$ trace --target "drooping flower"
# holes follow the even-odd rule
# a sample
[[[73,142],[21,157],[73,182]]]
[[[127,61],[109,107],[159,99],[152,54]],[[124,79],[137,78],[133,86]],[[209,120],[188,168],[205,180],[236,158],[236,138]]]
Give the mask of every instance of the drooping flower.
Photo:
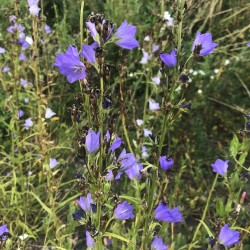
[[[91,194],[89,193],[88,192],[87,197],[80,197],[79,201],[78,199],[77,202],[82,209],[86,212],[90,212],[91,210],[91,204],[93,204],[94,203],[91,197]]]
[[[248,42],[247,45],[248,46],[250,47],[250,42]]]
[[[89,232],[86,230],[86,243],[88,248],[90,248],[95,247],[95,243]]]
[[[149,59],[152,57],[149,53],[143,50],[143,56],[140,62],[142,64],[147,64]]]
[[[49,164],[50,168],[53,168],[57,166],[60,162],[59,162],[54,158],[50,158],[50,163]]]
[[[229,160],[228,162],[228,160],[224,161],[220,159],[217,159],[214,164],[211,164],[212,168],[213,166],[213,171],[221,175],[225,175],[227,173],[228,165]]]
[[[108,151],[113,151],[120,147],[122,143],[122,139],[119,137],[118,136],[114,142],[113,142]]]
[[[143,120],[139,119],[137,119],[136,122],[138,126],[141,126],[143,124]]]
[[[166,65],[169,67],[175,67],[177,62],[176,54],[176,50],[174,48],[170,54],[166,53],[164,54],[160,54],[160,57],[161,59],[164,63]]]
[[[144,133],[144,137],[149,137],[147,136],[152,135],[152,131],[146,128],[143,129]]]
[[[160,162],[161,169],[165,170],[165,171],[169,169],[173,166],[174,162],[172,158],[168,158],[165,156],[160,156],[159,162]]]
[[[9,233],[9,231],[6,224],[1,226],[0,227],[0,239],[3,241],[5,241],[7,238],[8,237],[3,234],[8,233]]]
[[[81,62],[77,49],[71,45],[68,48],[66,53],[62,54],[58,54],[56,57],[56,61],[53,65],[53,66],[58,67],[60,73],[66,76],[69,83],[72,83],[78,80],[86,78],[86,70],[85,65]]]
[[[139,45],[138,41],[134,38],[136,31],[136,26],[130,25],[128,24],[126,20],[125,20],[117,30],[114,34],[113,37],[116,41],[114,42],[119,46],[123,48],[131,50],[132,49],[139,46]]]
[[[82,52],[80,53],[87,61],[93,65],[94,65],[98,62],[96,62],[95,50],[94,49],[99,45],[96,42],[91,45],[87,45],[83,44],[82,47]]]
[[[44,29],[46,34],[52,33],[51,32],[51,30],[50,26],[49,26],[46,24],[45,23]]]
[[[6,51],[3,47],[0,47],[0,54],[4,54]]]
[[[135,164],[139,161],[139,158],[135,158],[134,154],[132,153],[126,153],[126,151],[124,148],[123,150],[119,156],[118,158],[118,162],[119,162],[121,166],[120,170],[123,171],[125,171],[129,169]]]
[[[8,66],[4,66],[2,70],[3,73],[6,73],[10,71],[10,67],[7,65]]]
[[[24,53],[20,53],[19,58],[20,61],[25,61],[27,59],[25,54]]]
[[[29,128],[33,126],[33,122],[32,122],[31,118],[29,118],[25,120],[24,126],[26,130],[27,130],[31,129]]]
[[[38,16],[40,10],[41,10],[38,6],[38,4],[39,0],[26,0],[28,1],[29,9],[30,14],[34,16]]]
[[[87,26],[90,31],[91,35],[96,42],[100,43],[100,38],[95,26],[95,23],[90,22],[86,22],[86,24]]]
[[[16,18],[16,16],[12,15],[10,16],[9,17],[9,22],[15,22]]]
[[[128,204],[125,200],[124,202],[118,205],[114,212],[115,217],[119,220],[126,220],[132,218],[134,218],[133,211],[133,206]]]
[[[231,230],[228,225],[229,224],[225,224],[221,229],[218,238],[219,243],[225,245],[223,246],[229,247],[240,242],[240,232],[233,230]]]
[[[158,237],[155,236],[152,242],[151,243],[151,250],[166,250],[168,249],[168,245],[164,243],[162,238]]]
[[[19,109],[17,113],[18,118],[20,118],[24,115],[24,111],[20,109]]]
[[[57,114],[50,109],[51,108],[46,108],[45,117],[47,119],[48,119],[54,116],[55,115]]]
[[[204,56],[208,54],[211,54],[214,50],[214,48],[218,46],[218,44],[212,42],[212,37],[211,33],[208,33],[202,34],[199,32],[197,32],[196,37],[194,41],[192,46],[192,50],[195,55]]]
[[[153,111],[159,110],[160,108],[160,104],[156,102],[154,102],[156,101],[152,99],[150,100],[149,101],[149,109]]]
[[[140,171],[143,169],[143,165],[142,164],[138,164],[136,163],[132,165],[129,169],[125,170],[126,175],[127,175],[130,180],[135,179],[140,179],[141,177]]]
[[[88,151],[88,153],[91,153],[98,149],[100,144],[100,132],[96,133],[94,131],[90,130],[89,130],[87,135],[86,138],[85,145]]]
[[[155,210],[154,215],[155,219],[161,221],[170,222],[172,223],[181,222],[183,221],[182,216],[182,214],[180,212],[178,207],[172,208],[174,209],[169,209],[167,205],[161,202]]]

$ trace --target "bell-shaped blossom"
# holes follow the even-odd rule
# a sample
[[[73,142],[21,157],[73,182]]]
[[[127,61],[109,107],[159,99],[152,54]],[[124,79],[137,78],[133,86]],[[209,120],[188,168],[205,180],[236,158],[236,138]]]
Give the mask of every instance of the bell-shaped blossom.
[[[228,165],[229,160],[228,162],[228,160],[224,161],[220,159],[217,159],[214,164],[211,164],[212,168],[213,166],[213,171],[221,175],[225,175],[227,173]]]
[[[152,77],[152,81],[155,85],[159,85],[160,83],[160,75],[155,75],[157,76]]]
[[[86,24],[88,28],[90,31],[91,36],[93,37],[94,41],[98,42],[99,45],[100,43],[100,38],[98,33],[96,29],[95,23],[90,22],[86,22]]]
[[[152,53],[153,53],[159,50],[160,46],[156,44],[153,43],[152,48]]]
[[[111,137],[109,130],[107,130],[107,131],[104,138],[105,141],[109,142]]]
[[[200,32],[197,32],[196,37],[193,43],[192,48],[193,53],[196,54],[200,56],[204,56],[208,54],[210,54],[215,50],[213,49],[219,45],[217,43],[213,43],[212,38],[212,34],[210,33],[201,34]]]
[[[50,158],[50,163],[49,164],[50,168],[53,168],[57,166],[60,162],[59,162],[54,158]]]
[[[46,24],[45,23],[44,29],[46,34],[52,33],[51,32],[51,30],[50,26],[49,26]]]
[[[160,57],[161,59],[164,63],[166,65],[169,67],[175,67],[177,62],[176,54],[176,50],[174,48],[170,54],[166,53],[164,54],[160,54]]]
[[[143,129],[144,133],[144,137],[149,137],[149,135],[152,135],[152,131],[146,128]]]
[[[11,15],[10,17],[9,15],[9,22],[15,22],[16,18],[16,16],[15,15]]]
[[[134,218],[133,211],[133,206],[128,204],[125,200],[124,202],[118,205],[114,212],[115,217],[119,220],[126,220],[132,218]]]
[[[20,118],[24,116],[24,111],[20,109],[19,109],[17,113],[17,117]]]
[[[165,156],[160,156],[159,162],[160,162],[161,169],[166,170],[164,171],[168,170],[173,166],[174,162],[172,158],[168,158]]]
[[[88,192],[87,197],[80,197],[79,201],[78,199],[77,202],[82,209],[86,212],[90,212],[91,210],[91,204],[94,204],[93,200],[92,200],[90,192],[89,194]]]
[[[19,58],[20,61],[25,61],[27,59],[25,54],[24,53],[20,53]]]
[[[2,72],[5,73],[9,72],[10,71],[10,67],[7,65],[3,67]]]
[[[4,54],[6,51],[3,47],[0,47],[0,54]]]
[[[152,242],[151,243],[150,249],[153,250],[166,250],[168,249],[168,245],[164,243],[162,238],[158,237],[155,236]]]
[[[86,70],[85,65],[81,62],[77,49],[71,45],[68,48],[66,53],[62,54],[58,54],[56,57],[56,61],[53,65],[53,66],[58,67],[60,73],[66,76],[69,83],[72,83],[78,80],[86,78]]]
[[[113,36],[116,41],[115,42],[117,45],[123,48],[131,50],[132,49],[139,46],[139,45],[138,41],[134,38],[136,31],[136,26],[130,25],[128,24],[126,20],[122,23],[122,24],[117,30],[114,34]]]
[[[183,221],[182,216],[182,214],[180,212],[178,207],[172,208],[174,209],[169,209],[169,207],[165,204],[161,202],[155,210],[154,215],[155,219],[161,221],[170,222],[172,223],[181,222]]]
[[[143,169],[143,165],[142,164],[138,164],[136,163],[132,165],[129,169],[125,170],[126,175],[127,175],[130,180],[135,179],[140,179],[141,177],[140,171]]]
[[[122,143],[122,139],[119,137],[116,138],[116,139],[112,144],[109,149],[109,151],[113,151],[120,147]]]
[[[139,119],[137,119],[136,122],[138,126],[141,126],[143,124],[143,120]]]
[[[142,158],[146,158],[145,159],[149,157],[148,150],[149,149],[145,146],[142,146],[142,151],[141,149],[142,157]]]
[[[144,51],[143,52],[143,56],[140,62],[142,64],[147,64],[149,59],[152,57],[148,52]]]
[[[156,102],[152,99],[150,100],[149,101],[149,109],[153,111],[159,110],[160,108],[160,104]]]
[[[5,241],[7,238],[8,237],[3,234],[8,233],[9,233],[9,231],[6,224],[1,226],[0,227],[0,239],[3,241]]]
[[[120,162],[121,167],[121,171],[125,171],[129,169],[135,164],[139,161],[139,158],[135,158],[134,154],[132,153],[126,153],[126,151],[124,148],[123,150],[119,156],[118,159],[119,164]]]
[[[250,42],[248,42],[247,45],[248,46],[250,47]]]
[[[57,114],[50,109],[51,108],[46,108],[45,117],[45,119],[48,119],[54,116],[55,115]]]
[[[23,25],[16,23],[13,25],[8,27],[7,30],[8,32],[13,34],[15,32],[20,33],[24,31],[25,29],[25,27]]]
[[[41,10],[38,6],[38,4],[39,0],[28,0],[29,10],[30,14],[34,16],[38,16],[40,10]]]
[[[218,238],[219,243],[225,246],[226,247],[230,247],[235,244],[238,244],[240,241],[240,232],[233,230],[230,229],[227,223],[221,229]]]
[[[93,65],[97,64],[96,60],[95,51],[94,49],[99,45],[96,42],[91,45],[87,45],[83,44],[82,47],[82,52],[80,53],[87,61]]]
[[[93,249],[94,246],[95,248],[95,243],[93,238],[92,238],[90,234],[86,229],[86,241],[87,247]]]
[[[31,126],[32,128],[33,124],[33,123],[31,118],[29,118],[25,120],[24,126],[26,130],[29,130]]]
[[[123,173],[124,172],[118,172],[115,178],[113,172],[110,168],[108,171],[107,169],[106,181],[113,181],[115,179],[116,180],[120,179],[120,178]]]
[[[85,145],[88,151],[88,153],[91,153],[98,149],[99,149],[100,141],[100,132],[96,133],[92,130],[89,130],[87,136],[86,135]]]

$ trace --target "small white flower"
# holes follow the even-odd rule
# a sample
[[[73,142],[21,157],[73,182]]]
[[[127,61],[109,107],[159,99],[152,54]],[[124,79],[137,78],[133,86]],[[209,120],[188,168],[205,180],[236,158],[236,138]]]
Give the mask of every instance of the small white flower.
[[[143,120],[139,119],[137,119],[136,122],[138,126],[141,126],[143,124]]]
[[[147,35],[146,37],[145,35],[144,41],[150,41],[150,37]]]
[[[200,88],[197,92],[198,94],[202,94],[203,92]]]
[[[219,71],[219,69],[214,69],[214,72],[217,74]]]
[[[230,64],[230,60],[226,59],[224,65],[229,65]]]
[[[25,233],[24,234],[19,236],[20,241],[21,240],[24,240],[29,237],[29,235]]]
[[[33,40],[32,37],[26,36],[25,41],[31,45],[33,44]]]
[[[50,108],[46,108],[45,118],[48,119],[54,116],[56,113],[51,110]]]

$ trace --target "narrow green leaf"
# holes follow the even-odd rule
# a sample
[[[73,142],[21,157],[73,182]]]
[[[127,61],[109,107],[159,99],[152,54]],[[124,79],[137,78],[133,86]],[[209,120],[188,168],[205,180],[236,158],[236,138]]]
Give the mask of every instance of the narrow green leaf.
[[[116,238],[127,243],[131,243],[129,242],[131,241],[119,235],[113,233],[107,232],[105,233],[101,236],[106,237],[111,237]]]
[[[205,223],[206,222],[204,222],[200,220],[199,220],[202,224],[206,230],[209,236],[210,237],[211,237],[215,238],[213,234],[209,228]]]

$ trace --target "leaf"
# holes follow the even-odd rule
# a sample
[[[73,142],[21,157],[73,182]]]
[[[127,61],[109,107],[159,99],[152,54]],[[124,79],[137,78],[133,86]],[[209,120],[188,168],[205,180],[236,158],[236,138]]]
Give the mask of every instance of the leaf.
[[[225,211],[228,213],[232,211],[232,200],[229,196],[225,209]]]
[[[246,158],[248,154],[248,152],[245,152],[241,154],[238,161],[240,164],[244,164]]]
[[[232,140],[230,144],[230,150],[231,156],[233,156],[235,158],[238,152],[238,151],[240,144],[238,138],[236,135],[234,135]]]
[[[52,212],[50,208],[46,206],[36,194],[32,192],[27,191],[26,193],[28,193],[34,196],[34,197],[40,204],[44,210],[48,212],[48,214],[52,216]]]
[[[119,235],[113,233],[107,232],[105,233],[101,236],[106,237],[111,237],[116,238],[129,244],[130,242],[131,241]]]
[[[215,238],[213,234],[206,224],[204,223],[206,222],[204,222],[200,220],[199,220],[206,230],[209,236],[210,237],[211,237]]]
[[[223,217],[224,213],[224,207],[222,199],[218,198],[216,201],[216,212],[218,216]]]
[[[138,204],[140,204],[140,199],[138,198],[133,197],[124,195],[120,195],[122,196],[118,196],[122,199],[124,199],[132,202]]]
[[[27,232],[30,238],[32,238],[36,239],[36,237],[29,228],[26,224],[19,220],[18,219],[18,224]]]

